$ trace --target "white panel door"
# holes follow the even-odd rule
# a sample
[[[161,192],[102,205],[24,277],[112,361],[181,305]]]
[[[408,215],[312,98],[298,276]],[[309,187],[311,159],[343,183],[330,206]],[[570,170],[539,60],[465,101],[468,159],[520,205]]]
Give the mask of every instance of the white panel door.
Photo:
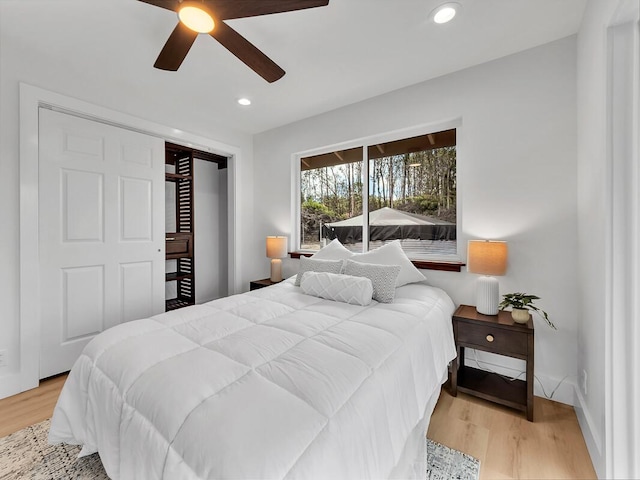
[[[40,378],[47,377],[70,369],[86,344],[98,333],[120,323],[164,312],[165,259],[164,255],[164,143],[161,139],[45,109],[39,109],[39,239],[42,342],[40,356]]]

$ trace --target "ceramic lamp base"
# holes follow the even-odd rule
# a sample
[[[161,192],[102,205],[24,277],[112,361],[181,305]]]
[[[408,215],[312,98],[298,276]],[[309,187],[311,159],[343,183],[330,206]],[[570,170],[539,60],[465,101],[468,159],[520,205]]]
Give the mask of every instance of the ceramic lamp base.
[[[282,275],[282,259],[276,258],[271,260],[271,273],[270,280],[273,282],[279,282],[283,280]]]
[[[498,315],[499,295],[499,282],[495,277],[489,276],[482,276],[477,280],[476,301],[476,310],[480,313],[486,315]]]

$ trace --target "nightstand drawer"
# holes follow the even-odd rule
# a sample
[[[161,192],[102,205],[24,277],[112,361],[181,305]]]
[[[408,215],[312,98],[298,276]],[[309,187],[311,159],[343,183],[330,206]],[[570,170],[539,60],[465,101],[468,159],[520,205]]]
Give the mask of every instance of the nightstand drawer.
[[[511,331],[488,325],[480,325],[474,323],[460,322],[460,326],[464,323],[464,328],[459,328],[457,338],[459,343],[477,346],[491,351],[495,353],[510,353],[523,355],[527,355],[528,345],[528,333]]]

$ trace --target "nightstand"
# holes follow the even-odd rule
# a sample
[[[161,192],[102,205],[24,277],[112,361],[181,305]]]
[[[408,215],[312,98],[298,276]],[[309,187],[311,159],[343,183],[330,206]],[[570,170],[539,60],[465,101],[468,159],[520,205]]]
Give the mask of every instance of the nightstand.
[[[513,322],[510,312],[501,311],[495,316],[484,315],[477,312],[474,306],[460,305],[452,317],[457,356],[452,362],[451,381],[451,395],[456,396],[459,391],[526,412],[528,421],[533,421],[534,344],[534,328],[531,315],[527,324],[520,324]],[[512,380],[499,375],[465,365],[465,348],[471,348],[520,359],[526,361],[526,380]]]
[[[268,278],[265,279],[250,281],[250,291],[266,287],[276,284],[280,282],[273,282]]]

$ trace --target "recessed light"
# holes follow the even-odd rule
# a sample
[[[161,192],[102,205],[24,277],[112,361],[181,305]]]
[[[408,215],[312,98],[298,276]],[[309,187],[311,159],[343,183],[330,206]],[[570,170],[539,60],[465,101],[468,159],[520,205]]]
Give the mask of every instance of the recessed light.
[[[250,100],[247,98],[241,98],[237,100],[238,104],[242,105],[243,106],[247,106],[251,105],[251,100]]]
[[[434,22],[438,24],[443,24],[448,22],[452,20],[455,16],[460,5],[458,3],[450,2],[441,5],[434,9],[430,15]]]

